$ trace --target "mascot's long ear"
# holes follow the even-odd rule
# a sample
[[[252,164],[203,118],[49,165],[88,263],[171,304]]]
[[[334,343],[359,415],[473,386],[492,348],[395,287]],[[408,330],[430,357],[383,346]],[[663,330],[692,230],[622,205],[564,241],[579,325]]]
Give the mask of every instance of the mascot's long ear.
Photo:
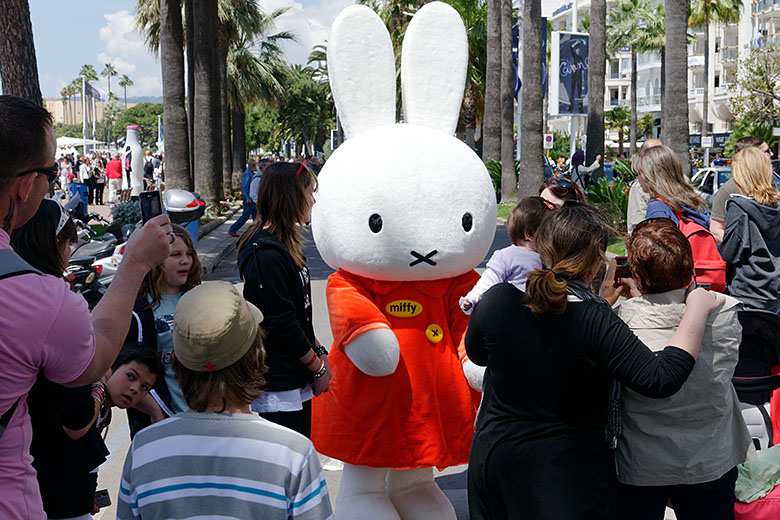
[[[327,49],[329,79],[336,107],[347,137],[354,137],[374,127],[395,123],[395,104],[396,80],[393,50],[389,34],[384,24],[374,11],[364,5],[354,5],[344,9],[333,23]]]
[[[401,70],[404,116],[405,122],[439,129],[450,135],[455,133],[464,91],[468,57],[468,43],[465,27],[458,13],[450,6],[441,2],[432,2],[422,7],[414,16],[409,24],[403,41]]]

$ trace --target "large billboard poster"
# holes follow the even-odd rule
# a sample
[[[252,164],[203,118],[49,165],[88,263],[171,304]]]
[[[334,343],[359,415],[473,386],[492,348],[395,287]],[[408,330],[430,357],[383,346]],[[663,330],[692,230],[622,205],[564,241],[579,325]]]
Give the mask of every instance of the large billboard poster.
[[[556,31],[552,33],[550,92],[552,101],[556,100],[555,93],[557,93],[557,104],[553,106],[553,110],[557,109],[557,114],[564,115],[568,114],[577,115],[583,115],[587,114],[588,57],[589,53],[587,34]]]

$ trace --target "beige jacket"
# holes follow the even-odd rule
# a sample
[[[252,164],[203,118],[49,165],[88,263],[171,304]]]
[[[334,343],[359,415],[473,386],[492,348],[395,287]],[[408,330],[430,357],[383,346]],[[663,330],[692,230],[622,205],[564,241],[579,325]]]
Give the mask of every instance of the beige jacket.
[[[727,296],[721,309],[709,317],[702,342],[701,350],[692,373],[679,392],[666,399],[646,398],[624,387],[623,396],[624,408],[622,418],[624,431],[618,443],[616,458],[619,482],[639,486],[653,486],[702,483],[715,480],[745,460],[750,438],[742,417],[731,380],[737,361],[742,332],[737,316],[740,304],[736,299]],[[681,289],[659,294],[653,294],[631,299],[621,305],[617,313],[639,338],[653,351],[662,351],[678,326],[685,308],[685,290]]]

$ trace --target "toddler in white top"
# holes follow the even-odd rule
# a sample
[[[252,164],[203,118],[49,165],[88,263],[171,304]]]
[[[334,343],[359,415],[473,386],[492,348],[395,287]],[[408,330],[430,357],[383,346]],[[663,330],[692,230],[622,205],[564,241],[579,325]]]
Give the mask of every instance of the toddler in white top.
[[[494,285],[504,282],[512,283],[520,289],[524,291],[528,273],[542,267],[540,256],[536,251],[535,234],[543,217],[555,209],[554,205],[541,197],[534,196],[521,199],[507,218],[507,232],[512,242],[511,246],[496,251],[488,262],[485,270],[480,279],[468,294],[460,298],[459,303],[464,313],[470,314],[485,292]]]

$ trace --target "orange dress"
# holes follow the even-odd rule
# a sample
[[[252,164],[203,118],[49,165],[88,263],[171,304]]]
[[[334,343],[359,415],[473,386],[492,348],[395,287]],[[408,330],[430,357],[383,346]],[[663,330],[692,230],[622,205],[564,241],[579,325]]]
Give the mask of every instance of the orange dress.
[[[329,357],[333,375],[329,391],[313,400],[312,440],[318,452],[351,464],[382,468],[407,469],[435,466],[441,468],[467,463],[480,394],[470,388],[463,374],[461,362],[465,357],[463,341],[469,318],[460,309],[458,300],[470,290],[480,276],[473,270],[457,277],[428,281],[406,282],[377,281],[339,270],[328,278],[327,301],[334,340]],[[358,369],[345,354],[343,346],[368,329],[389,328],[396,334],[400,347],[400,359],[394,374],[381,377],[368,376]]]

